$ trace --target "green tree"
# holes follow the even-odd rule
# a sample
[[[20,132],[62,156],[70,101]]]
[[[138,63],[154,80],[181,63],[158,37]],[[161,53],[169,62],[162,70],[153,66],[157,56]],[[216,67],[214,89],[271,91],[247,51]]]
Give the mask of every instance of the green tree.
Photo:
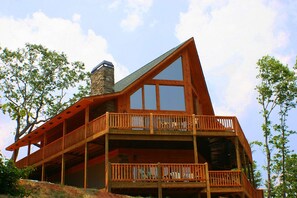
[[[258,167],[256,161],[253,161],[253,170],[254,180],[254,184],[255,188],[260,188],[262,184],[262,177],[261,173],[258,169]]]
[[[28,192],[23,188],[19,185],[19,179],[23,178],[27,178],[30,173],[33,169],[29,167],[23,169],[19,169],[15,166],[13,161],[4,159],[0,152],[0,194],[10,195],[15,196],[23,197],[23,196],[27,195]]]
[[[272,170],[275,172],[277,165],[282,174],[280,182],[286,186],[286,182],[285,171],[286,173],[285,163],[286,157],[289,153],[289,146],[288,148],[289,136],[293,133],[288,130],[287,122],[286,122],[289,110],[295,107],[296,103],[296,95],[297,93],[295,72],[291,70],[287,65],[284,65],[273,57],[269,56],[265,56],[257,62],[259,73],[257,77],[260,81],[256,88],[258,95],[257,99],[262,108],[261,113],[263,117],[263,121],[262,128],[264,137],[264,141],[263,145],[267,163],[265,167],[267,171],[267,197],[269,198],[272,196],[273,186]],[[277,106],[279,109],[279,123],[272,126],[271,116]],[[277,152],[274,156],[271,149],[276,148]],[[284,198],[286,196],[285,187],[282,189]],[[277,134],[273,133],[273,130],[277,131]]]
[[[51,117],[67,107],[70,103],[74,103],[78,99],[88,94],[89,81],[83,86],[81,82],[85,82],[89,75],[89,73],[84,72],[84,64],[80,62],[69,63],[65,54],[49,50],[41,45],[27,44],[23,48],[13,51],[6,48],[0,50],[0,96],[4,97],[2,98],[1,110],[4,114],[8,114],[12,120],[15,120],[16,126],[14,133],[16,142],[22,136],[31,132],[37,126],[46,121]],[[79,91],[71,97],[69,95],[69,90],[76,87]],[[11,159],[16,160],[19,150],[15,150]]]
[[[296,167],[297,161],[297,154],[292,154],[288,156],[287,155],[286,164],[286,169],[291,171],[289,171],[287,172],[286,177],[287,183],[286,183],[288,191],[287,192],[287,197],[294,198],[296,198],[297,196],[297,165]]]
[[[294,71],[290,71],[287,67],[283,72],[279,74],[283,78],[283,82],[279,85],[280,87],[279,89],[281,93],[280,104],[278,105],[279,109],[278,115],[279,119],[279,123],[274,125],[274,129],[276,133],[273,138],[273,144],[276,149],[276,152],[273,158],[274,163],[272,168],[274,173],[275,173],[279,180],[279,185],[276,185],[275,190],[279,193],[278,197],[287,197],[288,190],[287,185],[287,172],[286,165],[287,161],[286,157],[290,155],[291,151],[288,145],[290,136],[296,132],[289,129],[287,122],[288,112],[292,109],[296,107],[297,87],[296,83],[297,79]]]

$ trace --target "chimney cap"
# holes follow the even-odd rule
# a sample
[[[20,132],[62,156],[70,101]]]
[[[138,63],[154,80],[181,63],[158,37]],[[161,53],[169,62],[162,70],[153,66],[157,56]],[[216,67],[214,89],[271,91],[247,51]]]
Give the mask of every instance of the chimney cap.
[[[107,67],[114,68],[114,64],[113,66],[112,62],[104,60],[92,69],[91,74],[92,74],[98,70],[102,67],[104,66]]]

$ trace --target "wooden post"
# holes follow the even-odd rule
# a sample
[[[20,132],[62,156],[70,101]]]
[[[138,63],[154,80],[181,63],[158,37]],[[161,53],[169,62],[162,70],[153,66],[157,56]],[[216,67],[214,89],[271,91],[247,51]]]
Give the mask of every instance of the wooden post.
[[[111,192],[111,184],[112,180],[111,179],[112,175],[111,177],[112,172],[111,169],[112,171],[111,164],[109,161],[108,166],[108,170],[109,168],[108,175],[108,179],[109,183],[108,188],[108,192]]]
[[[193,131],[193,135],[196,135],[197,134],[196,123],[195,114],[192,115]]]
[[[206,179],[206,188],[207,198],[211,198],[210,185],[209,174],[207,161],[205,164]]]
[[[105,188],[108,193],[110,189],[108,188],[110,188],[109,185],[109,166],[108,168],[109,162],[109,139],[108,134],[105,134]]]
[[[88,170],[88,144],[86,141],[85,145],[85,149],[84,162],[84,189],[88,188],[87,187]]]
[[[43,145],[42,156],[43,161],[45,158],[45,147],[47,143],[46,140],[47,142],[46,137],[46,133],[43,134],[43,140],[44,138],[43,143],[44,141]]]
[[[86,189],[88,185],[87,183],[88,179],[88,144],[86,141],[85,145],[84,160],[84,189]],[[85,110],[85,127],[84,134],[85,132],[84,137],[86,140],[87,136],[88,129],[89,117],[89,105]]]
[[[240,170],[241,172],[242,167],[241,166],[241,162],[240,155],[239,146],[238,137],[235,137],[235,146],[236,152],[237,166],[238,170]]]
[[[63,122],[63,129],[62,144],[62,149],[64,153],[65,145],[65,137],[67,130],[67,124],[65,119]]]
[[[41,172],[41,181],[45,181],[45,165],[46,164],[42,163]]]
[[[63,122],[63,128],[62,143],[62,148],[63,154],[62,152],[61,171],[61,185],[64,185],[65,183],[65,155],[64,157],[65,153],[64,155],[65,143],[65,137],[67,130],[67,124],[65,119]]]
[[[153,119],[153,115],[154,114],[150,113],[150,134],[153,134],[154,132],[154,128]]]
[[[106,112],[106,130],[108,134],[109,131],[109,112]]]
[[[197,136],[193,135],[193,140],[194,154],[194,161],[196,165],[199,161],[198,156],[197,141],[196,137]]]
[[[89,120],[89,107],[90,106],[86,107],[85,112],[85,140],[87,137],[88,128]]]
[[[162,173],[161,170],[162,172],[160,163],[159,161],[157,166],[158,180],[158,198],[162,198],[162,184],[161,186],[162,182],[161,184],[162,177]]]
[[[30,164],[30,160],[31,146],[31,141],[29,141],[27,155],[27,166],[31,165]]]
[[[65,163],[64,152],[62,155],[61,170],[61,185],[64,185],[65,183]]]
[[[249,167],[247,162],[244,148],[242,148],[243,161],[244,165],[244,172],[246,176],[250,179],[249,171]]]
[[[240,180],[241,186],[243,190],[243,191],[240,195],[241,198],[245,198],[245,193],[246,189],[245,182],[244,184],[243,179],[244,175],[242,174],[244,174],[242,170],[240,173]]]

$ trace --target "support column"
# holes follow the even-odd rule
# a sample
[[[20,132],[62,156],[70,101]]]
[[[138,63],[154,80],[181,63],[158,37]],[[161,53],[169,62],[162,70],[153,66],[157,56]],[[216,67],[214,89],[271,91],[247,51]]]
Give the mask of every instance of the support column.
[[[30,160],[31,146],[31,141],[29,141],[27,155],[27,166],[31,165],[30,164]]]
[[[84,189],[88,188],[87,187],[87,182],[88,168],[88,144],[86,141],[85,146],[85,154],[84,158],[85,156],[84,161]]]
[[[109,170],[110,172],[109,167],[109,135],[107,134],[105,134],[105,188],[107,192],[110,192],[109,177]]]
[[[41,172],[41,181],[45,181],[45,165],[46,164],[42,163]]]
[[[161,182],[162,178],[160,162],[159,161],[157,166],[158,180],[158,198],[162,198],[162,189]]]
[[[242,153],[243,157],[244,167],[244,171],[247,177],[250,179],[249,171],[249,167],[247,162],[245,152],[243,147],[242,151],[243,155]]]
[[[65,147],[65,137],[67,129],[66,119],[65,121],[64,119],[63,124],[63,129],[62,144],[62,150],[63,152],[61,158],[62,156],[61,163],[61,185],[64,185],[65,183],[65,155],[64,151]]]
[[[194,154],[194,161],[196,165],[199,161],[198,156],[197,142],[197,139],[195,135],[193,136],[193,140]]]
[[[150,113],[150,125],[149,123],[150,130],[150,134],[153,134],[154,132],[154,128],[153,119],[153,115],[154,114]]]
[[[205,163],[205,167],[206,177],[206,190],[207,198],[211,198],[210,185],[209,174],[208,165],[209,164]]]
[[[84,163],[84,189],[86,189],[88,185],[87,180],[88,182],[88,144],[89,143],[85,142]],[[86,107],[85,112],[85,129],[84,134],[85,132],[84,137],[86,141],[88,129],[89,117],[89,107],[90,106]]]
[[[239,146],[238,137],[236,137],[235,140],[235,146],[236,152],[237,166],[238,170],[240,170],[240,172],[242,168],[241,164],[240,153]]]
[[[61,185],[64,185],[65,183],[65,163],[64,152],[62,155],[61,170]]]

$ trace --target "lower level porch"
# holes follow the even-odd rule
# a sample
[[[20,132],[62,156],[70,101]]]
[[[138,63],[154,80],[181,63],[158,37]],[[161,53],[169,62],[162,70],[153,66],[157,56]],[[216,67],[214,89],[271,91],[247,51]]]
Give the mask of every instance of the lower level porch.
[[[145,192],[149,196],[162,197],[164,191],[166,195],[173,193],[172,197],[185,197],[186,193],[188,198],[192,195],[203,197],[217,197],[225,195],[234,195],[234,197],[261,198],[263,197],[263,192],[255,189],[250,183],[245,175],[242,171],[238,170],[214,171],[209,171],[207,163],[201,164],[189,164],[181,163],[177,164],[171,163],[143,164],[129,163],[111,163],[108,168],[109,176],[107,180],[109,191],[114,192],[123,193],[128,192],[133,195],[137,195],[138,192]]]

